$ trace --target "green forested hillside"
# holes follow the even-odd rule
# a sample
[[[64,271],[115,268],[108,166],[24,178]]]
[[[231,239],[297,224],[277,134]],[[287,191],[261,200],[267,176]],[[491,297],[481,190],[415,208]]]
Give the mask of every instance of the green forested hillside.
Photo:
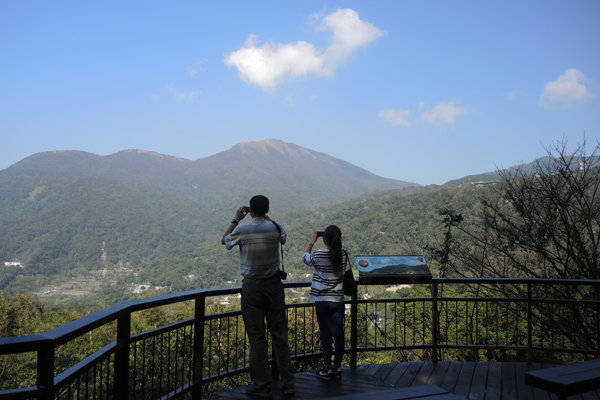
[[[60,278],[82,277],[89,273],[124,266],[141,275],[141,279],[156,275],[153,281],[169,282],[182,267],[172,267],[164,274],[157,262],[177,257],[180,265],[189,265],[181,257],[192,259],[189,269],[197,269],[206,264],[209,271],[201,277],[197,274],[181,282],[210,285],[226,281],[222,259],[215,265],[213,255],[205,256],[205,252],[219,254],[211,245],[218,240],[236,208],[247,203],[254,194],[266,194],[272,201],[271,215],[276,216],[288,211],[302,209],[339,202],[374,189],[402,188],[412,184],[379,177],[339,159],[276,140],[238,144],[229,150],[204,159],[193,161],[137,150],[125,151],[105,157],[79,151],[48,152],[33,155],[0,172],[0,289],[19,291],[39,290]],[[23,260],[24,268],[3,266],[4,261]],[[166,282],[160,286],[178,286]]]
[[[158,257],[192,253],[203,239],[202,233],[210,234],[217,229],[211,215],[200,211],[196,200],[173,195],[161,188],[147,184],[134,186],[99,177],[78,177],[56,178],[40,176],[34,177],[15,176],[12,180],[4,178],[3,187],[14,200],[9,202],[4,197],[0,211],[0,220],[3,228],[0,232],[0,253],[4,260],[17,258],[26,262],[25,273],[48,276],[56,274],[66,276],[114,265],[120,262],[141,266]]]
[[[363,254],[381,255],[402,254],[426,254],[431,267],[436,270],[437,264],[428,252],[423,251],[425,246],[438,246],[443,240],[442,218],[439,214],[441,209],[453,209],[463,214],[465,226],[476,222],[473,216],[480,208],[480,199],[492,196],[497,185],[476,186],[466,185],[459,188],[446,188],[432,187],[372,192],[359,198],[311,211],[294,211],[278,216],[277,221],[282,224],[288,235],[288,242],[283,246],[286,271],[291,273],[290,280],[308,280],[303,274],[311,272],[301,262],[301,257],[313,231],[325,229],[327,225],[334,224],[341,228],[343,235],[343,245],[352,255]],[[192,257],[175,257],[164,260],[158,260],[144,271],[143,276],[155,285],[175,284],[177,290],[184,290],[202,286],[203,282],[186,280],[185,275],[210,276],[211,272],[219,275],[224,279],[239,282],[238,254],[235,249],[229,252],[216,240],[211,244],[207,244]],[[319,240],[314,249],[324,246]],[[208,278],[211,282],[218,283],[217,279]]]
[[[237,209],[256,194],[266,194],[271,200],[270,215],[288,229],[289,241],[284,247],[287,267],[293,274],[305,271],[299,260],[311,232],[335,223],[343,229],[345,246],[353,254],[420,254],[425,245],[434,245],[441,240],[440,209],[454,209],[467,217],[477,209],[479,199],[488,196],[496,184],[482,185],[472,183],[483,181],[489,183],[498,178],[492,173],[465,177],[442,186],[420,186],[379,177],[339,159],[278,140],[240,143],[225,152],[194,161],[137,150],[125,151],[106,157],[78,151],[40,153],[27,158],[0,173],[0,261],[24,260],[24,267],[0,267],[0,288],[15,292],[32,291],[65,292],[66,281],[75,277],[96,282],[78,282],[67,287],[81,288],[79,294],[102,291],[104,302],[126,287],[131,291],[150,286],[165,286],[177,290],[237,283],[237,254],[225,251],[218,240]]]
[[[308,242],[313,230],[323,230],[327,225],[336,224],[342,229],[344,246],[352,254],[370,254],[374,255],[399,254],[422,254],[425,246],[439,244],[443,239],[443,231],[439,213],[441,209],[453,209],[464,214],[467,223],[472,223],[470,217],[479,208],[479,199],[491,196],[494,186],[482,186],[466,185],[459,188],[441,189],[437,187],[429,187],[412,190],[402,190],[375,192],[344,203],[301,215],[287,214],[282,222],[289,233],[289,242],[287,246],[291,260],[298,261]]]
[[[219,240],[230,218],[219,220],[203,215],[191,200],[187,202],[166,193],[150,195],[157,188],[147,187],[143,191],[121,188],[122,184],[102,179],[62,178],[55,184],[49,184],[28,199],[18,212],[8,212],[2,217],[6,220],[17,215],[31,215],[14,221],[17,234],[0,241],[3,251],[17,251],[19,244],[31,238],[36,245],[25,268],[3,269],[3,287],[10,290],[15,274],[81,276],[90,270],[113,269],[118,265],[129,263],[139,273],[136,278],[117,282],[121,286],[135,282],[152,286],[167,286],[175,291],[240,283],[237,250],[227,251]],[[439,209],[453,208],[467,217],[477,208],[479,198],[489,196],[493,186],[466,185],[460,188],[442,189],[436,186],[372,192],[355,199],[310,211],[299,210],[273,216],[288,231],[288,242],[284,247],[285,265],[291,280],[305,280],[299,274],[308,272],[299,260],[313,230],[323,230],[328,224],[336,224],[342,228],[344,245],[352,254],[422,254],[424,246],[439,243],[442,237]],[[52,199],[59,199],[53,207],[38,215],[37,211]],[[105,302],[122,289],[118,288],[103,296]],[[77,261],[69,261],[79,253],[89,254],[88,258],[78,257]],[[103,262],[102,243],[107,257]],[[81,201],[69,202],[75,196]]]

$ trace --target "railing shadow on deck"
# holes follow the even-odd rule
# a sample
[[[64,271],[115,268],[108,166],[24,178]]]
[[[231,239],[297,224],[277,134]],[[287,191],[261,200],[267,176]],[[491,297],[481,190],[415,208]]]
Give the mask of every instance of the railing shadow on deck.
[[[249,349],[240,310],[206,315],[207,298],[241,293],[240,287],[188,291],[121,303],[41,334],[0,339],[0,357],[29,352],[36,353],[37,386],[0,390],[0,399],[76,399],[119,399],[176,398],[184,396],[200,400],[205,386],[247,372]],[[423,297],[384,299],[358,299],[356,295],[348,301],[349,307],[345,324],[350,367],[356,367],[361,352],[417,350],[422,352],[420,358],[433,361],[471,358],[498,361],[521,356],[530,364],[538,353],[576,354],[583,358],[600,357],[600,281],[574,280],[454,278],[436,278],[429,284],[420,286]],[[313,359],[321,355],[314,303],[287,303],[290,347],[295,360]],[[62,369],[57,371],[56,349],[95,329],[116,322],[115,341]],[[132,313],[190,301],[194,301],[195,317],[132,335]],[[311,282],[283,282],[286,289],[309,287]],[[570,298],[556,298],[557,287],[578,289],[566,291]],[[471,296],[465,297],[465,287],[470,289]],[[273,375],[278,375],[274,364]]]

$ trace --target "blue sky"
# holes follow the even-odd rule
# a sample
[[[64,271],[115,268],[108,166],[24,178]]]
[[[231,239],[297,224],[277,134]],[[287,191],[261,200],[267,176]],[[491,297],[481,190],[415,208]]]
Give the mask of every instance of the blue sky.
[[[82,150],[105,156],[126,149],[142,149],[193,160],[224,151],[240,142],[275,138],[338,157],[381,176],[423,184],[441,184],[449,180],[533,160],[545,154],[544,147],[566,136],[573,147],[585,137],[592,148],[600,139],[600,1],[586,1],[351,1],[337,2],[297,1],[176,1],[0,1],[0,170],[36,152],[59,150]]]

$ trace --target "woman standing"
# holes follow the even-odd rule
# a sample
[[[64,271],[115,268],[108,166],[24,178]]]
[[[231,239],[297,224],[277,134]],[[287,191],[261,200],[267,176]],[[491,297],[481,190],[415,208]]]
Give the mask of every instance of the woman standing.
[[[309,299],[315,301],[315,307],[320,330],[323,350],[324,368],[315,372],[318,377],[326,379],[341,378],[341,364],[345,349],[344,326],[344,317],[345,309],[343,289],[343,278],[348,258],[347,250],[342,250],[341,231],[336,225],[329,225],[323,233],[323,241],[328,250],[319,250],[312,253],[312,248],[319,236],[318,232],[314,232],[302,258],[305,264],[314,268],[314,270]],[[332,338],[335,342],[335,357],[332,365],[332,355],[333,351]]]

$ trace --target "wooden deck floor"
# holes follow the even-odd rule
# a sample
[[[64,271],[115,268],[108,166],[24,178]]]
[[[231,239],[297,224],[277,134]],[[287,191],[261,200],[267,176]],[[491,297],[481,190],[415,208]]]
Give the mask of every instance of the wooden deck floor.
[[[530,387],[524,384],[524,372],[553,367],[549,365],[535,364],[529,366],[525,363],[487,363],[465,362],[440,362],[436,364],[429,362],[415,362],[411,363],[400,363],[369,365],[359,366],[356,370],[344,367],[342,379],[326,380],[318,378],[312,372],[296,373],[296,395],[284,395],[281,388],[275,383],[272,390],[275,400],[284,399],[309,399],[340,396],[359,393],[371,393],[389,389],[425,385],[434,385],[465,399],[476,400],[552,400],[557,398],[548,392]],[[210,398],[210,400],[246,400],[259,397],[245,395],[243,387]],[[600,390],[570,397],[569,400],[600,400]]]

